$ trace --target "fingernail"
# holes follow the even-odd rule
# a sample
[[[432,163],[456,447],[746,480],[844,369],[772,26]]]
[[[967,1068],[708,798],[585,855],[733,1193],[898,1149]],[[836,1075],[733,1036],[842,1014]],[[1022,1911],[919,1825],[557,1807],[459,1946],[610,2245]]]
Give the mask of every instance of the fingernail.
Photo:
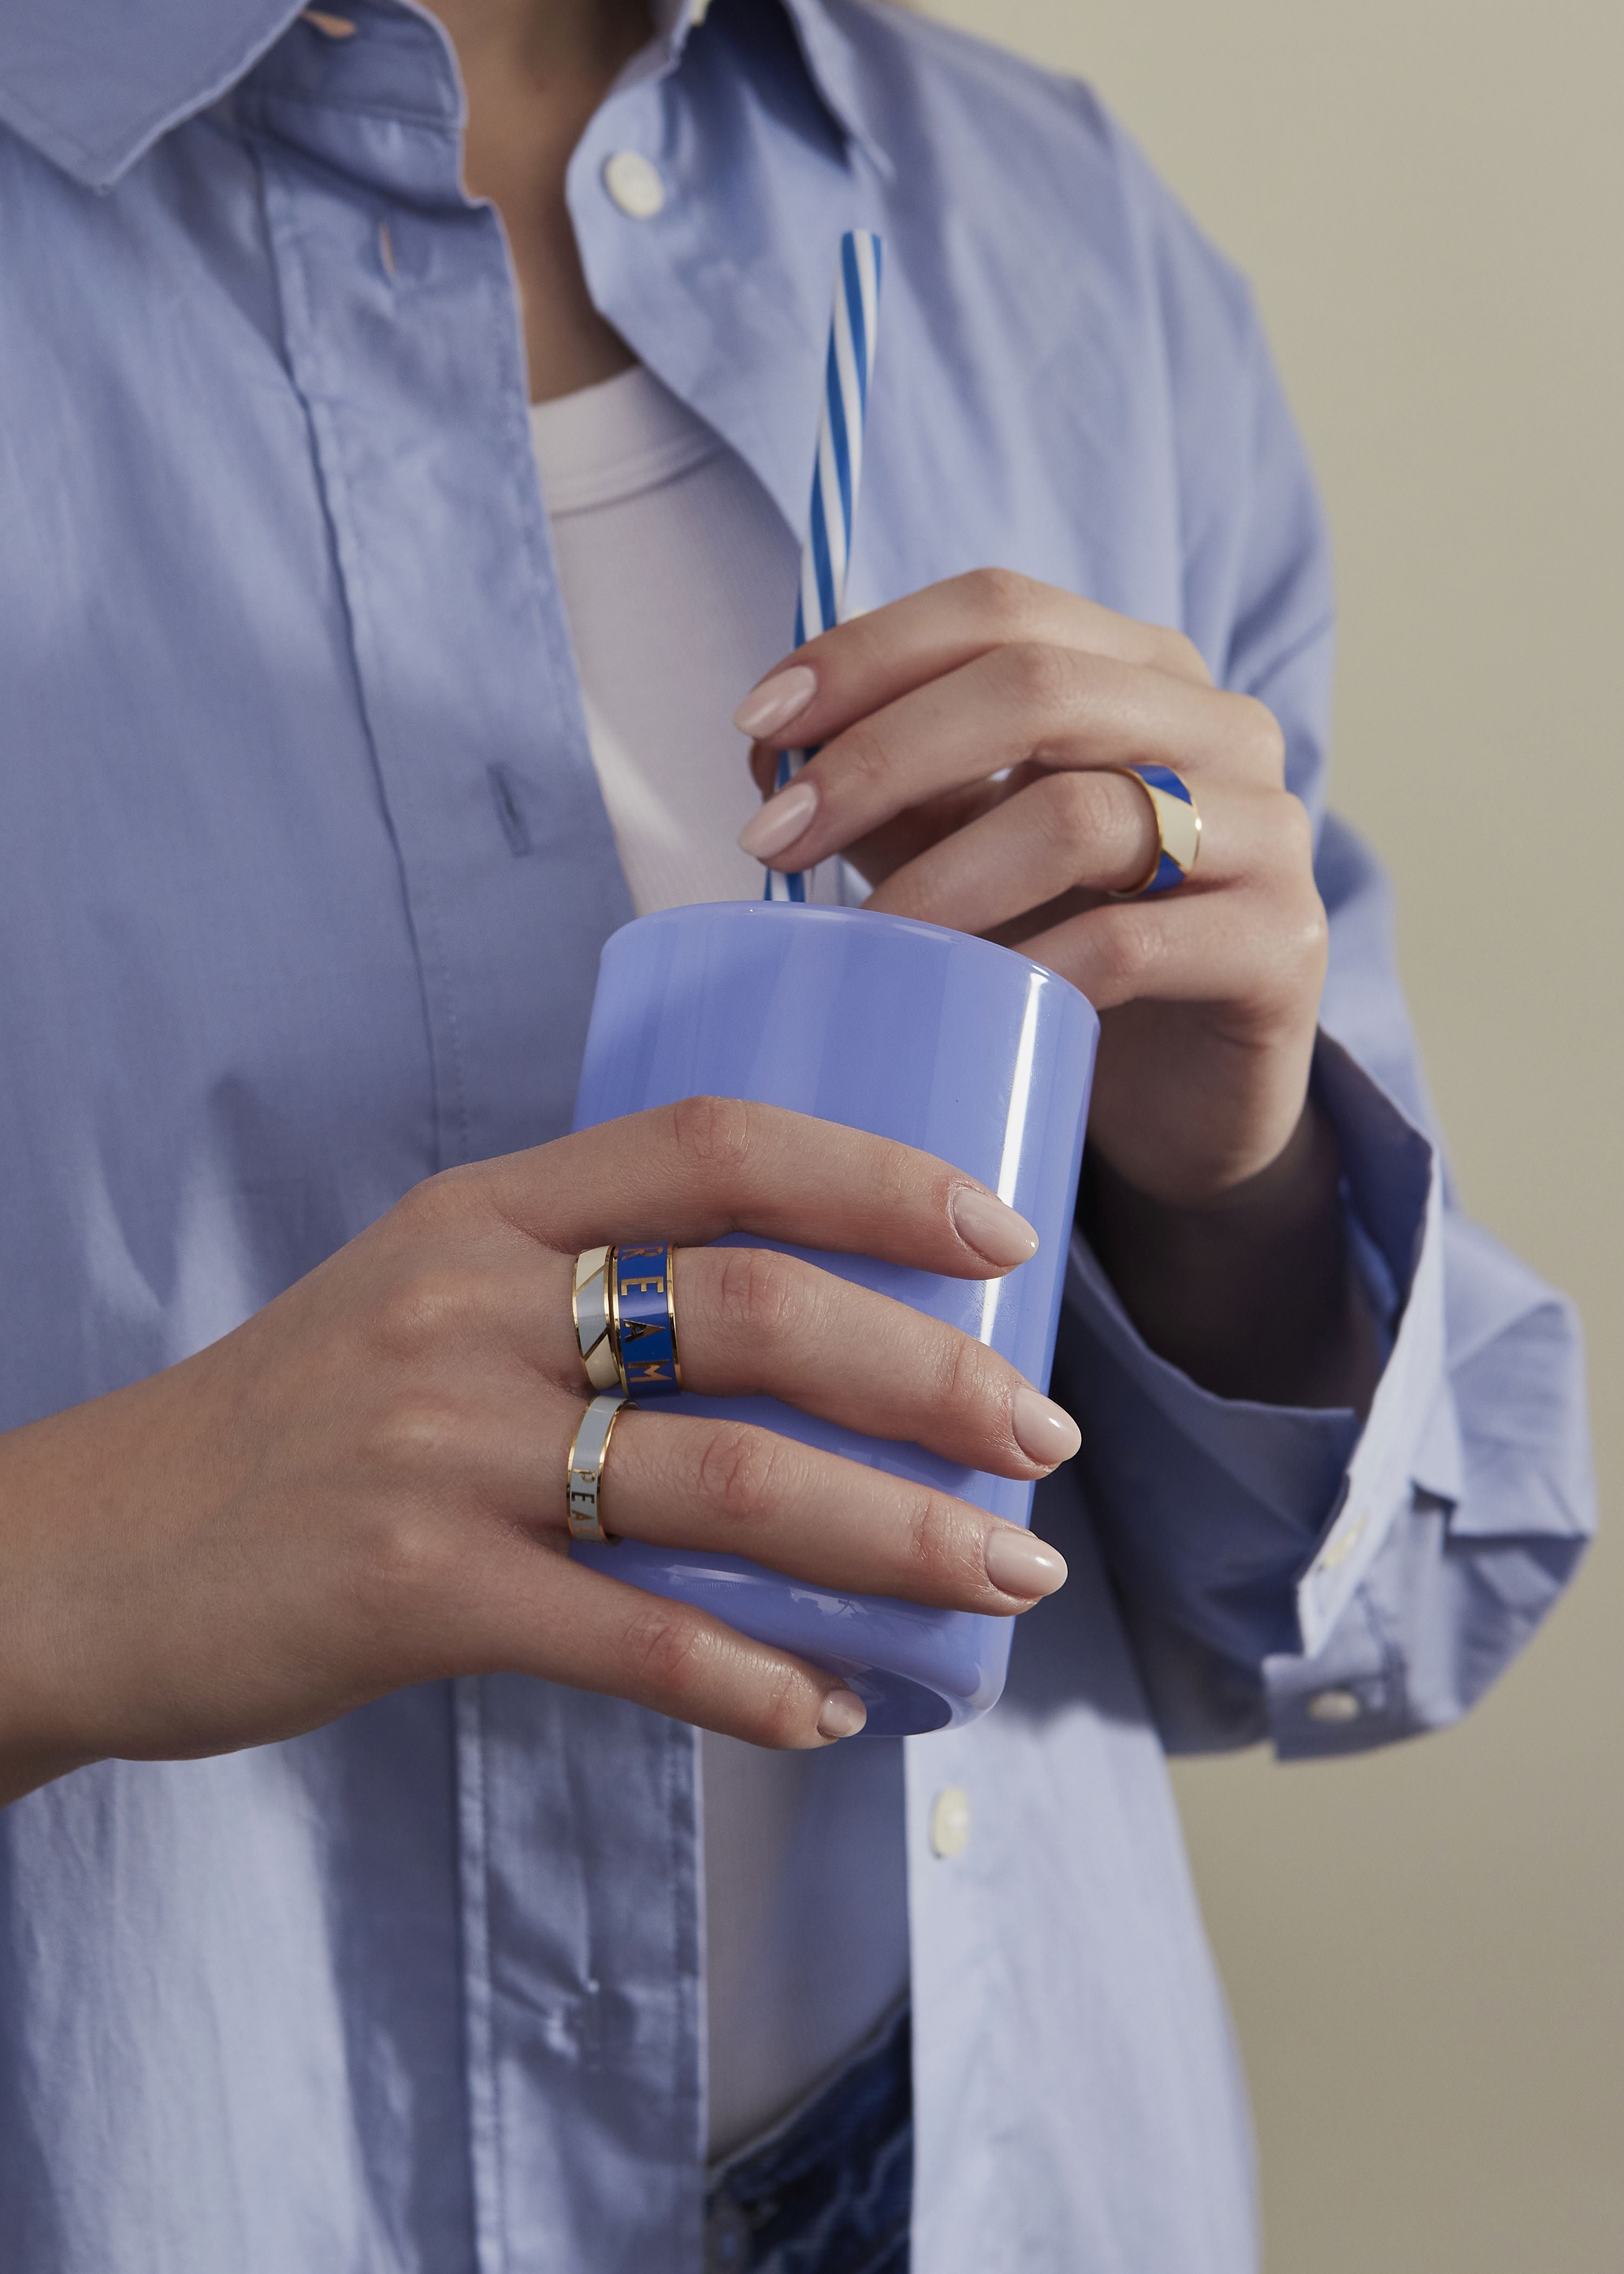
[[[1026,1219],[991,1194],[968,1186],[957,1188],[951,1203],[951,1218],[962,1240],[989,1261],[1006,1267],[1027,1261],[1039,1246],[1038,1234]]]
[[[1013,1429],[1018,1442],[1029,1458],[1049,1468],[1071,1458],[1080,1448],[1080,1432],[1073,1419],[1064,1408],[1029,1386],[1022,1385],[1016,1392],[1013,1402]]]
[[[817,1722],[818,1733],[828,1740],[834,1741],[854,1736],[866,1725],[867,1711],[861,1699],[849,1688],[834,1690],[825,1700]]]
[[[734,714],[734,723],[739,731],[755,739],[764,739],[789,723],[808,706],[817,689],[816,674],[808,666],[795,666],[770,676],[748,695]]]
[[[991,1585],[1002,1593],[1035,1600],[1054,1593],[1065,1583],[1069,1571],[1064,1557],[1049,1544],[1022,1528],[1003,1523],[988,1535],[984,1550],[985,1570]]]
[[[738,843],[746,853],[762,861],[779,854],[805,832],[818,806],[818,794],[815,784],[798,779],[771,798],[739,834]]]

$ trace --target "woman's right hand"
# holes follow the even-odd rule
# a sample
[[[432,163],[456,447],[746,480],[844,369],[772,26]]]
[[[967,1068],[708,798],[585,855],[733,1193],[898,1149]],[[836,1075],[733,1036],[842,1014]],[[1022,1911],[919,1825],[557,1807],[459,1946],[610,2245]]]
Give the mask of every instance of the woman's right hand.
[[[923,1152],[778,1110],[700,1098],[434,1178],[233,1333],[157,1376],[0,1437],[0,1801],[97,1758],[192,1758],[295,1736],[406,1683],[508,1669],[598,1690],[769,1747],[814,1748],[861,1727],[861,1704],[835,1676],[568,1559],[565,1469],[589,1390],[571,1321],[574,1258],[610,1239],[707,1243],[734,1231],[972,1279],[1001,1276],[1036,1246],[1025,1221],[966,1175]],[[1018,1613],[1064,1580],[1062,1558],[1030,1534],[963,1502],[752,1427],[646,1408],[620,1416],[603,1487],[610,1528],[635,1539],[741,1555],[816,1585],[993,1615]],[[956,1463],[1019,1479],[1041,1477],[1077,1449],[1072,1422],[994,1352],[954,1330],[793,1258],[758,1249],[691,1245],[678,1258],[685,1383],[711,1397],[766,1393],[873,1435],[916,1442]]]

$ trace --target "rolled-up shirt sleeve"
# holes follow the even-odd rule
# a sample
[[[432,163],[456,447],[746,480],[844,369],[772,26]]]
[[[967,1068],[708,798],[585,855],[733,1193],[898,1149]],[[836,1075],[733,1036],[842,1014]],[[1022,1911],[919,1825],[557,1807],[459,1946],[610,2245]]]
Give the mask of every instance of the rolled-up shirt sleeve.
[[[1510,1660],[1574,1570],[1594,1525],[1580,1340],[1573,1309],[1449,1203],[1439,1152],[1382,1088],[1327,1031],[1317,1050],[1314,1088],[1341,1145],[1351,1239],[1374,1306],[1391,1323],[1390,1350],[1365,1424],[1350,1411],[1269,1407],[1214,1397],[1146,1347],[1080,1233],[1073,1240],[1058,1381],[1085,1433],[1085,1479],[1150,1698],[1170,1751],[1202,1751],[1270,1736],[1283,1757],[1356,1751],[1454,1721]],[[1339,832],[1337,850],[1350,867],[1373,862]]]
[[[1312,1088],[1340,1142],[1350,1253],[1381,1330],[1386,1359],[1368,1414],[1268,1406],[1214,1397],[1145,1345],[1080,1231],[1071,1254],[1055,1382],[1084,1430],[1080,1472],[1154,1712],[1169,1751],[1211,1750],[1268,1737],[1286,1758],[1356,1751],[1448,1723],[1467,1709],[1517,1653],[1576,1567],[1595,1523],[1582,1341],[1574,1308],[1455,1207],[1398,975],[1386,876],[1356,833],[1322,809],[1332,643],[1327,546],[1312,484],[1254,322],[1245,314],[1246,402],[1228,465],[1246,467],[1245,494],[1199,498],[1190,514],[1202,546],[1192,562],[1188,622],[1221,682],[1267,702],[1285,732],[1289,780],[1317,819],[1317,877],[1330,921],[1331,949]]]

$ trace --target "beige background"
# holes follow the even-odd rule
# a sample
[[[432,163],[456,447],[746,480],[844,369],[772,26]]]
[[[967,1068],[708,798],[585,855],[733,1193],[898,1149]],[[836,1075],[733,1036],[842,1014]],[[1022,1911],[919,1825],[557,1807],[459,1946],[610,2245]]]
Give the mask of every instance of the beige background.
[[[1339,546],[1342,637],[1335,795],[1396,871],[1406,977],[1468,1205],[1581,1303],[1588,1325],[1605,1506],[1624,1449],[1615,1393],[1624,1346],[1618,1178],[1620,908],[1624,900],[1624,312],[1620,291],[1624,177],[1624,7],[1607,0],[937,0],[938,12],[1093,81],[1214,235],[1252,274],[1325,487]],[[1617,2274],[1624,2268],[1624,1800],[1620,1774],[1624,1548],[1604,1539],[1574,1593],[1498,1690],[1459,1731],[1348,1764],[1282,1769],[1259,1755],[1182,1768],[1178,1788],[1211,1929],[1237,2016],[1258,2111],[1271,2274]]]

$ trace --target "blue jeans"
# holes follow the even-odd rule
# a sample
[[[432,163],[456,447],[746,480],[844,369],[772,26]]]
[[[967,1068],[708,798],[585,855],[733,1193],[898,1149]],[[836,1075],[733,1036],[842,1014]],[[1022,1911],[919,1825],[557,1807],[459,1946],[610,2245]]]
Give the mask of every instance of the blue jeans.
[[[909,2015],[906,2008],[828,2086],[769,2134],[741,2149],[710,2173],[705,2234],[705,2274],[908,2274],[913,2151]]]

